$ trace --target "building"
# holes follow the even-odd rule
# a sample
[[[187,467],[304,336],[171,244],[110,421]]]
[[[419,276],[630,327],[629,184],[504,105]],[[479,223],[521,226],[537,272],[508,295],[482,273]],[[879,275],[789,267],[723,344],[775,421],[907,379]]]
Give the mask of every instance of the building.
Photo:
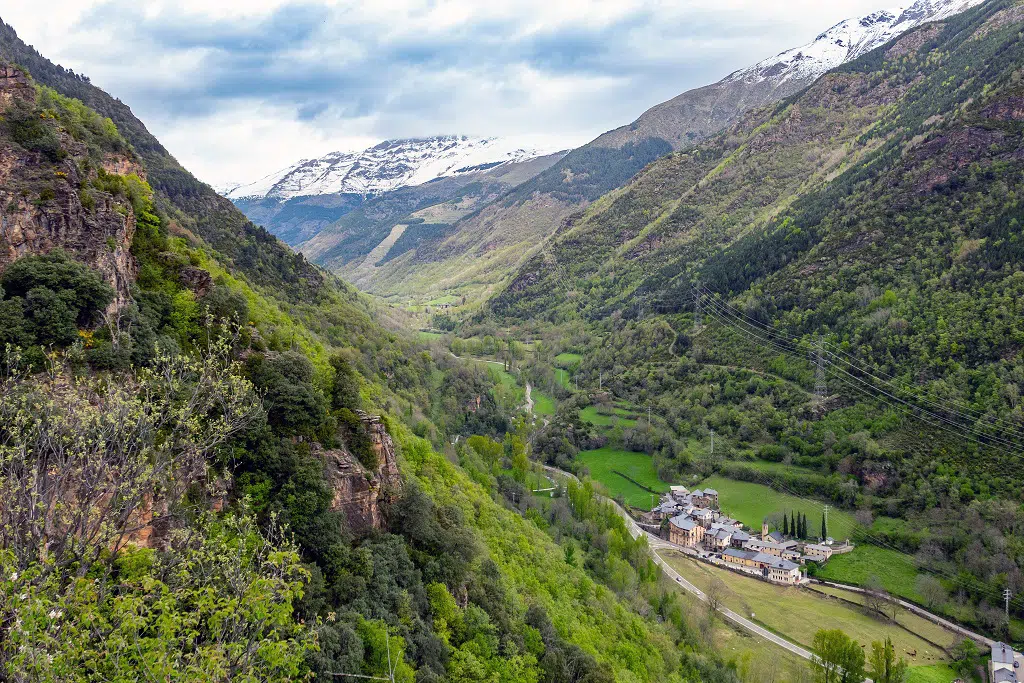
[[[710,488],[705,488],[703,497],[706,505],[713,508],[718,509],[719,505],[719,495],[717,491]]]
[[[761,541],[756,539],[752,539],[742,546],[746,550],[775,556],[781,558],[785,549],[780,545],[769,541]]]
[[[833,550],[830,546],[815,544],[806,544],[803,549],[804,556],[809,560],[822,563],[828,560],[833,555]]]
[[[1022,667],[1024,667],[1024,655],[1016,651],[1010,646],[1000,642],[992,645],[989,680],[993,683],[1019,683],[1022,679]]]
[[[706,529],[710,528],[714,522],[714,513],[710,510],[702,508],[694,508],[689,512],[689,516],[698,522]]]
[[[738,530],[743,528],[742,522],[723,515],[720,515],[718,518],[717,523],[722,525],[731,527]]]
[[[775,531],[768,534],[767,537],[762,539],[779,545],[783,545],[785,541],[785,537],[780,531]]]
[[[705,533],[705,528],[701,525],[691,518],[684,515],[679,515],[669,520],[669,541],[675,544],[688,547],[694,547],[702,543]]]
[[[801,576],[799,565],[786,559],[772,557],[767,563],[768,579],[774,582],[792,585],[799,583]]]
[[[741,549],[748,542],[752,540],[752,536],[748,533],[742,530],[738,530],[733,533],[731,543],[732,546],[737,549]]]
[[[736,565],[741,567],[760,568],[754,559],[757,555],[756,552],[731,548],[726,550],[722,554],[723,560],[728,564]]]
[[[705,546],[714,551],[722,551],[730,547],[733,533],[729,528],[718,527],[706,532],[704,539]]]
[[[801,576],[799,565],[787,560],[774,556],[748,550],[739,550],[731,548],[723,551],[723,559],[727,564],[748,570],[752,569],[758,571],[764,579],[777,583],[792,585],[799,583]]]
[[[673,502],[665,501],[650,511],[650,517],[655,523],[659,523],[665,520],[680,514],[683,510],[679,505]]]
[[[786,560],[793,562],[799,563],[803,563],[803,557],[800,551],[795,548],[784,548],[781,557]]]

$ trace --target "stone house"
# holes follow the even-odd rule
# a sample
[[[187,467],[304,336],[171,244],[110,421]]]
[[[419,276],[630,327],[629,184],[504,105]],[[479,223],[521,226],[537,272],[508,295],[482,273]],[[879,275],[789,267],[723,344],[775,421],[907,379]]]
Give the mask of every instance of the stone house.
[[[703,526],[691,518],[684,515],[680,515],[669,520],[669,542],[686,547],[695,547],[702,543],[706,530]]]

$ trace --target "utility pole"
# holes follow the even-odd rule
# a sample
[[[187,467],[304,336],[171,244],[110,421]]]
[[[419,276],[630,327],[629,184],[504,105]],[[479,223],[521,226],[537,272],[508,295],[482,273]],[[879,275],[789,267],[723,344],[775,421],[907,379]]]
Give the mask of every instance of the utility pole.
[[[825,383],[825,363],[823,343],[823,339],[819,336],[816,341],[815,358],[815,397],[819,403],[825,399],[827,392],[827,387]]]
[[[649,403],[648,410],[647,431],[650,432],[651,418],[651,407]]]
[[[603,371],[599,371],[599,391],[603,390]]]
[[[715,432],[712,428],[710,431],[710,454],[713,455],[714,453],[714,446]]]
[[[822,540],[824,542],[827,536],[828,524],[828,512],[830,507],[827,503],[824,507],[824,511],[825,527],[824,531],[826,532],[826,537],[823,537]]]
[[[1009,607],[1012,594],[1010,588],[1005,588],[1003,594],[1005,601],[1005,606],[1007,623],[1009,626],[1010,620],[1009,611]]]

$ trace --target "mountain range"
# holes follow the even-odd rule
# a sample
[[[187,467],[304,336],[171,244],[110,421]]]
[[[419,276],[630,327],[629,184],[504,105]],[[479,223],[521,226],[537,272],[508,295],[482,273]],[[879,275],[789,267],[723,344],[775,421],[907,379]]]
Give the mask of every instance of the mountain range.
[[[446,292],[482,299],[508,277],[538,245],[544,243],[564,219],[610,191],[620,187],[647,164],[668,153],[691,146],[733,124],[747,112],[796,94],[832,68],[857,58],[920,24],[943,19],[977,4],[982,0],[920,0],[907,7],[880,11],[838,23],[809,42],[734,73],[715,84],[691,90],[646,111],[634,122],[606,133],[576,150],[543,157],[515,177],[508,176],[499,183],[487,172],[458,174],[459,168],[484,165],[513,166],[531,152],[518,152],[511,160],[496,140],[494,148],[466,138],[454,149],[474,151],[474,164],[433,157],[454,139],[385,142],[373,149],[369,170],[346,186],[351,155],[334,155],[301,164],[254,184],[233,189],[228,195],[253,220],[266,226],[313,260],[371,292],[387,296],[432,298]],[[429,175],[459,182],[414,184]],[[379,189],[364,209],[348,214],[366,203],[365,188]],[[434,226],[407,231],[406,226],[420,223]],[[397,189],[403,193],[400,202],[388,196]],[[402,243],[397,254],[391,247],[400,238]],[[488,155],[500,150],[504,153],[484,162]],[[307,191],[316,198],[296,196]]]

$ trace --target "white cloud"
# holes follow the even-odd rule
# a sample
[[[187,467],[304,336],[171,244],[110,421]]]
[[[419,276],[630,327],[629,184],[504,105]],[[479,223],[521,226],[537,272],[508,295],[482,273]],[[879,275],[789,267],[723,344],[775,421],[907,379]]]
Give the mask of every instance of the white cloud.
[[[185,166],[210,183],[251,180],[298,160],[338,149],[356,149],[383,138],[452,133],[560,139],[573,146],[636,118],[646,108],[811,38],[841,19],[878,9],[877,0],[790,0],[774,2],[759,0],[529,0],[480,2],[476,0],[375,0],[371,2],[307,2],[291,0],[156,0],[144,3],[114,0],[6,0],[0,16],[48,58],[91,77],[94,83],[126,102]]]

